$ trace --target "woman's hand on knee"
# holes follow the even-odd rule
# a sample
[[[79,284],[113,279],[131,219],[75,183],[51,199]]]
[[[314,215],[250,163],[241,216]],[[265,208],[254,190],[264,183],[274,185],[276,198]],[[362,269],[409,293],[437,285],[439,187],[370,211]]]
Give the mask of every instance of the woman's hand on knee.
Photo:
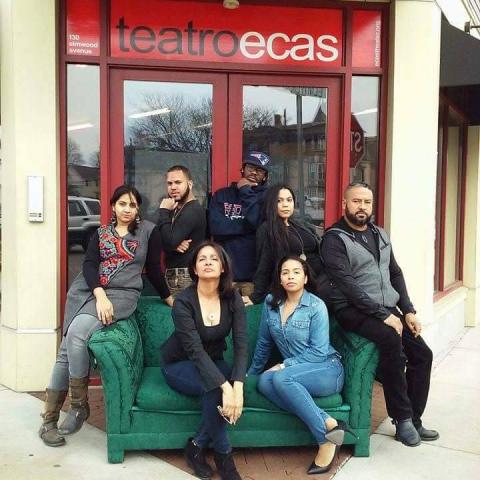
[[[234,392],[232,385],[227,381],[221,385],[222,393],[222,411],[224,416],[228,417],[231,421],[234,414],[235,405],[235,401]]]
[[[234,412],[231,418],[234,425],[242,414],[243,408],[244,399],[243,388],[243,382],[235,381],[233,386],[234,400]]]
[[[114,314],[113,304],[111,302],[108,298],[103,288],[99,287],[93,290],[93,292],[96,298],[96,309],[98,318],[104,325],[108,325],[112,323]]]

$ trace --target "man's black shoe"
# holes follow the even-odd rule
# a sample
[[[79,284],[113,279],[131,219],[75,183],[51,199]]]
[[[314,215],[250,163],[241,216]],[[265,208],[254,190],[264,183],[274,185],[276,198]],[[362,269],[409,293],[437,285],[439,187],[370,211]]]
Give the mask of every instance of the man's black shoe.
[[[404,445],[412,447],[417,446],[421,443],[421,439],[419,434],[413,423],[411,418],[398,421],[393,421],[396,426],[396,431],[395,438],[397,441],[401,441]]]
[[[189,439],[184,450],[184,455],[188,465],[194,472],[196,476],[202,479],[210,479],[213,475],[213,471],[206,461],[203,451],[203,449],[198,446],[194,443],[192,438]]]
[[[418,433],[422,441],[434,441],[438,439],[439,438],[439,434],[436,430],[428,429],[427,429],[421,425],[420,427],[416,427]]]

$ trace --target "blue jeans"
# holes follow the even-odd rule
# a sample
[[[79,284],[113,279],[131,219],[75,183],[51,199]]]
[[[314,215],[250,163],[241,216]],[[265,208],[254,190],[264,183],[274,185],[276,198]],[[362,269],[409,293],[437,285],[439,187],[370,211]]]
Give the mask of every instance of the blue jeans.
[[[338,355],[333,355],[321,363],[302,363],[290,366],[278,371],[262,373],[259,378],[257,387],[260,392],[279,407],[299,417],[308,427],[316,439],[318,444],[322,444],[326,442],[325,438],[326,428],[325,422],[330,416],[315,404],[312,397],[328,396],[339,392],[343,389],[344,375],[343,367]]]
[[[171,388],[181,393],[192,396],[197,396],[201,397],[202,409],[202,421],[198,430],[193,439],[196,445],[202,448],[206,447],[211,443],[215,451],[219,453],[229,453],[231,450],[231,445],[226,432],[227,423],[219,413],[216,406],[222,406],[222,391],[220,387],[209,391],[204,390],[198,370],[192,361],[186,360],[165,365],[162,370],[167,383]],[[222,359],[213,361],[226,378],[229,378],[231,373],[231,367]]]

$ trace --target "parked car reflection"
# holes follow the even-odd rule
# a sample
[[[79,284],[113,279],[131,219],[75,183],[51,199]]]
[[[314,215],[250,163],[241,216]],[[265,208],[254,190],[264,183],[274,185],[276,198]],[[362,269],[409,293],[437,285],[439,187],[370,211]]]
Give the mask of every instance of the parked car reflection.
[[[73,196],[68,196],[68,246],[79,245],[86,251],[91,236],[100,225],[100,201],[94,198]]]

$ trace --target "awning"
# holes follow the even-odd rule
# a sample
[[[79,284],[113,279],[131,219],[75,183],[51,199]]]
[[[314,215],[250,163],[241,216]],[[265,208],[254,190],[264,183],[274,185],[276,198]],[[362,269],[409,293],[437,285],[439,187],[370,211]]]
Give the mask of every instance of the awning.
[[[472,85],[480,85],[480,40],[456,28],[451,26],[446,18],[442,16],[441,35],[440,85],[440,87],[450,87]]]
[[[441,92],[457,105],[467,117],[469,125],[480,125],[480,40],[450,25],[447,19],[442,15],[441,39],[440,82]]]

